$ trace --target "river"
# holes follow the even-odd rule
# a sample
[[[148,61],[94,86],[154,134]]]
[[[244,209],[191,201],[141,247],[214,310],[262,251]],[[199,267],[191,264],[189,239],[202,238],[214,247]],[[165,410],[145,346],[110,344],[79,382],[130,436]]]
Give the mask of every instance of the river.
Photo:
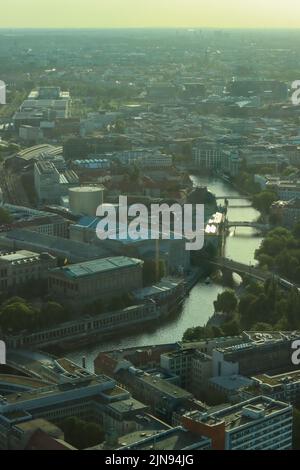
[[[200,281],[192,290],[183,305],[182,311],[175,317],[164,322],[150,330],[133,334],[127,335],[120,339],[101,341],[101,343],[89,347],[85,347],[67,354],[68,357],[78,363],[81,363],[82,357],[85,356],[88,370],[93,370],[93,360],[100,351],[126,348],[144,346],[152,344],[162,344],[181,340],[183,334],[187,328],[205,325],[214,312],[213,303],[216,299],[218,294],[223,291],[223,287],[216,284],[207,285]],[[226,243],[226,248],[225,253],[228,258],[248,264],[255,262],[254,257],[255,250],[259,247],[262,239],[256,235],[254,229],[248,228],[239,228],[235,230],[232,229]],[[207,186],[211,192],[218,196],[242,196],[239,192],[223,181],[218,179],[195,176],[191,176],[195,186]],[[250,207],[240,208],[229,208],[228,215],[228,219],[232,221],[252,221],[258,218],[259,214],[256,210]],[[250,204],[243,198],[240,200],[233,200],[232,205],[240,206]]]

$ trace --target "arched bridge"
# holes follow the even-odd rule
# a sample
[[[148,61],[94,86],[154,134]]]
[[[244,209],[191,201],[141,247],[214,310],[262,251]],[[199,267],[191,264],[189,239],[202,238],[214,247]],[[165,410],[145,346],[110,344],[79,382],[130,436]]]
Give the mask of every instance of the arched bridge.
[[[235,228],[240,227],[245,227],[254,228],[260,231],[266,231],[270,229],[270,226],[267,224],[262,224],[257,222],[245,221],[231,221],[227,220],[226,225],[228,228],[235,227]]]
[[[244,264],[239,262],[234,261],[224,257],[220,257],[210,263],[216,266],[222,269],[222,268],[242,276],[245,275],[251,276],[253,278],[263,282],[274,277],[275,276],[279,283],[282,287],[287,289],[298,288],[300,293],[300,286],[291,282],[286,279],[276,275],[272,272],[263,270],[256,266]]]

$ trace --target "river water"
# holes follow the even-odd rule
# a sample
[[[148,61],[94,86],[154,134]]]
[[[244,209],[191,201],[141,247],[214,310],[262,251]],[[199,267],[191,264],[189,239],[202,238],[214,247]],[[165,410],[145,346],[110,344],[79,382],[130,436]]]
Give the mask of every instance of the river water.
[[[124,334],[123,338],[102,341],[95,345],[89,347],[85,347],[67,354],[67,357],[80,364],[84,355],[86,358],[86,362],[88,370],[93,370],[93,361],[100,351],[126,348],[144,346],[152,344],[160,344],[178,341],[182,339],[183,334],[187,328],[205,325],[214,312],[213,303],[216,299],[218,294],[222,292],[224,288],[216,284],[207,285],[201,280],[192,290],[183,305],[182,311],[174,317],[154,326],[146,331],[128,335]],[[258,219],[259,213],[251,207],[240,208],[243,205],[249,205],[249,201],[244,200],[239,192],[226,183],[218,179],[195,176],[191,176],[195,186],[207,186],[209,190],[217,196],[241,196],[241,200],[232,200],[231,205],[240,206],[236,208],[229,206],[228,217],[229,221],[252,221]],[[255,230],[250,228],[238,228],[237,230],[232,229],[226,243],[226,248],[225,253],[228,258],[248,264],[255,262],[254,257],[255,250],[259,247],[262,239],[256,235]]]

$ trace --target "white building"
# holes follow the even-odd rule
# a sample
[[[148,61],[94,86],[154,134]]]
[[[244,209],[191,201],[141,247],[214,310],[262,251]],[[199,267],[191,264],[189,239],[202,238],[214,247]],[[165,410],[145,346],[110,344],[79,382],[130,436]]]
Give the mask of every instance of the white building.
[[[56,267],[57,262],[56,258],[47,253],[41,253],[41,254],[25,250],[20,250],[20,251],[4,254],[0,254],[0,287],[1,291],[6,290],[33,280],[39,280],[47,277],[49,269]]]

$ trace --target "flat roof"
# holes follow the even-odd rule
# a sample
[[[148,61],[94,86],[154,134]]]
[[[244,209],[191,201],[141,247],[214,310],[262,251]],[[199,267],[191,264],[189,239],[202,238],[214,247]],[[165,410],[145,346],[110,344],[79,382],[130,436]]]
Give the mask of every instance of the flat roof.
[[[209,380],[211,383],[224,389],[230,391],[238,390],[239,388],[251,386],[253,382],[254,381],[246,377],[238,375],[234,375],[232,376],[214,377]]]
[[[197,411],[193,411],[186,414],[189,417],[208,426],[214,426],[223,423],[225,424],[226,431],[231,431],[236,428],[249,424],[277,413],[285,409],[291,408],[291,406],[287,403],[276,401],[268,397],[260,396],[247,401],[231,406],[227,406],[216,412],[210,413],[205,413]]]
[[[125,413],[133,411],[141,411],[141,412],[148,408],[147,405],[144,404],[138,401],[133,398],[129,398],[127,399],[113,402],[108,405],[107,406],[115,411],[119,412],[120,413]]]
[[[160,432],[154,431],[153,432],[149,431],[143,432],[143,430],[134,432],[120,437],[118,449],[125,448],[129,446],[134,446],[134,449],[141,450],[182,450],[203,442],[203,444],[206,440],[209,445],[209,440],[201,436],[192,433],[182,428],[173,428],[175,429]]]
[[[55,396],[64,392],[70,391],[74,391],[84,388],[86,391],[88,387],[90,387],[111,382],[114,382],[114,380],[108,377],[103,375],[99,376],[90,376],[79,379],[74,379],[67,382],[53,385],[46,385],[45,387],[34,389],[28,391],[15,393],[7,395],[4,399],[0,400],[0,410],[2,405],[4,407],[4,411],[6,406],[17,404],[22,404],[23,402],[35,400]],[[76,396],[73,398],[76,399]]]
[[[272,376],[267,374],[263,374],[255,376],[253,376],[253,380],[260,382],[262,384],[272,386],[276,386],[280,385],[296,383],[300,382],[300,370],[296,370],[298,371],[293,371],[280,374]]]
[[[4,261],[11,262],[20,261],[33,258],[39,258],[41,254],[25,250],[19,250],[19,251],[6,254],[0,254],[0,261]]]
[[[185,398],[187,399],[192,397],[192,394],[181,388],[165,380],[155,376],[147,374],[142,375],[144,376],[139,377],[139,379],[148,384],[159,390],[167,395],[171,396],[174,398]]]
[[[67,277],[75,279],[78,278],[87,277],[99,273],[137,266],[143,262],[138,259],[121,256],[122,257],[115,257],[99,259],[84,262],[62,267],[53,269],[54,270],[49,271],[54,274],[61,273]]]

